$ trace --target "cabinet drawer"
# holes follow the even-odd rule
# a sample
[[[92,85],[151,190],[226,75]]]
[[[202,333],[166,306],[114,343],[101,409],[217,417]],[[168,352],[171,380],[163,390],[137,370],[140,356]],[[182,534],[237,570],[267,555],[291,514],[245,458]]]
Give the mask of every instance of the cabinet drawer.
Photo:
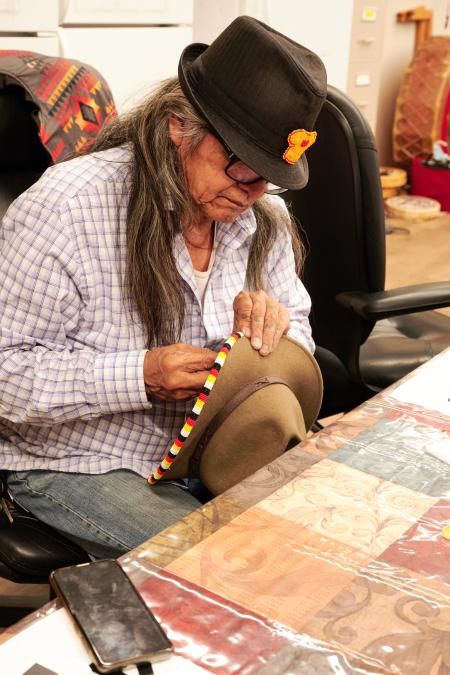
[[[378,62],[364,62],[353,62],[349,64],[348,77],[347,92],[367,118],[372,119],[376,119],[380,75]]]
[[[0,0],[0,29],[2,33],[15,32],[26,32],[31,33],[52,31],[56,31],[58,26],[58,0],[48,0],[37,2],[34,0],[22,0],[18,1],[6,0]]]
[[[352,25],[352,33],[350,51],[350,60],[367,60],[376,59],[380,57],[382,48],[383,32],[384,3],[380,2],[376,3],[370,3],[359,0],[356,0],[354,7]],[[363,20],[366,15],[373,17],[375,20]]]

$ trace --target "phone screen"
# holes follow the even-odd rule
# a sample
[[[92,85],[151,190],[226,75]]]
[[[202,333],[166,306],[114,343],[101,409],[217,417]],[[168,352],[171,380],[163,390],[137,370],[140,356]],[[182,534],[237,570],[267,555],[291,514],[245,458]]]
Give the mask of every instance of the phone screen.
[[[89,645],[100,667],[111,669],[119,666],[162,657],[172,649],[171,643],[119,564],[113,560],[105,560],[56,570],[51,575],[51,581],[57,593],[74,618]]]

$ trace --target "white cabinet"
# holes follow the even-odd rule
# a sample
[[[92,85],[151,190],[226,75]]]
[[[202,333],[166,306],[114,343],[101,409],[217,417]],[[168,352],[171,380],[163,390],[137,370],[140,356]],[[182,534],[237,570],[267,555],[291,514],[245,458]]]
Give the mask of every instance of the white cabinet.
[[[380,85],[385,13],[385,0],[368,1],[364,0],[354,0],[347,86],[346,90],[349,95],[356,103],[370,123],[371,127],[375,131]]]
[[[31,51],[51,56],[60,56],[84,62],[98,70],[109,84],[119,112],[127,110],[142,99],[157,82],[177,74],[178,63],[181,52],[192,40],[193,0],[0,0],[0,49]]]
[[[0,0],[0,50],[11,50],[30,51],[57,57],[60,53],[57,32],[58,27],[59,9],[58,0],[4,0]]]
[[[178,63],[181,52],[192,40],[193,0],[61,0],[60,30],[62,56],[83,61],[97,69],[110,85],[119,113],[127,110],[140,101],[157,82],[177,74]]]
[[[191,26],[147,27],[108,27],[73,28],[65,27],[60,29],[62,55],[68,58],[75,58],[91,65],[101,73],[110,86],[119,112],[127,110],[140,101],[149,91],[155,83],[177,74],[178,62],[182,49],[192,41],[192,30]]]
[[[58,26],[58,19],[59,9],[58,0],[0,0],[0,32],[3,33],[7,32],[14,33],[26,32],[35,33],[42,31],[56,31]]]
[[[192,2],[188,0],[61,0],[61,11],[60,24],[66,26],[72,25],[107,26],[117,25],[130,26],[184,24],[192,24],[193,12]]]

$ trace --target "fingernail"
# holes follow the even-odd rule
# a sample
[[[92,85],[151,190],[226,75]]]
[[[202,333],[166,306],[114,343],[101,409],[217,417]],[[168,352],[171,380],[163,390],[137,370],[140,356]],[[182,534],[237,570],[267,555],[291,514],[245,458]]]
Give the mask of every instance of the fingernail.
[[[249,328],[244,328],[244,336],[248,338],[252,337],[251,336],[251,332]]]
[[[261,338],[257,337],[253,337],[255,338],[252,338],[251,343],[254,348],[258,350],[261,348],[262,344],[262,342]]]
[[[270,352],[269,351],[268,345],[264,344],[263,344],[262,348],[259,351],[262,356],[266,355]]]

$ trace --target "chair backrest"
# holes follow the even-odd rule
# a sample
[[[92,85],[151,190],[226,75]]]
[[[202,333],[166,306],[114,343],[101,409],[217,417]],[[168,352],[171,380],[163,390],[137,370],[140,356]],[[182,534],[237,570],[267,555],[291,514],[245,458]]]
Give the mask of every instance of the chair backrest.
[[[25,51],[0,50],[0,217],[12,200],[36,181],[44,170],[53,163],[62,161],[87,150],[106,121],[116,114],[114,101],[110,88],[100,73],[90,65],[76,60]]]
[[[310,175],[308,185],[302,191],[285,192],[285,197],[301,227],[302,235],[308,249],[303,279],[312,299],[311,322],[315,343],[333,352],[352,371],[358,372],[359,347],[372,331],[373,324],[365,321],[339,304],[335,298],[338,293],[346,291],[378,291],[384,289],[385,273],[385,232],[384,209],[376,148],[373,134],[367,122],[351,99],[330,85],[327,96],[316,125],[318,140],[307,152]]]
[[[25,98],[24,90],[20,86],[10,85],[0,90],[0,219],[2,218],[10,203],[20,194],[34,183],[42,173],[52,162],[50,155],[45,149],[38,135],[37,112],[37,107]]]

